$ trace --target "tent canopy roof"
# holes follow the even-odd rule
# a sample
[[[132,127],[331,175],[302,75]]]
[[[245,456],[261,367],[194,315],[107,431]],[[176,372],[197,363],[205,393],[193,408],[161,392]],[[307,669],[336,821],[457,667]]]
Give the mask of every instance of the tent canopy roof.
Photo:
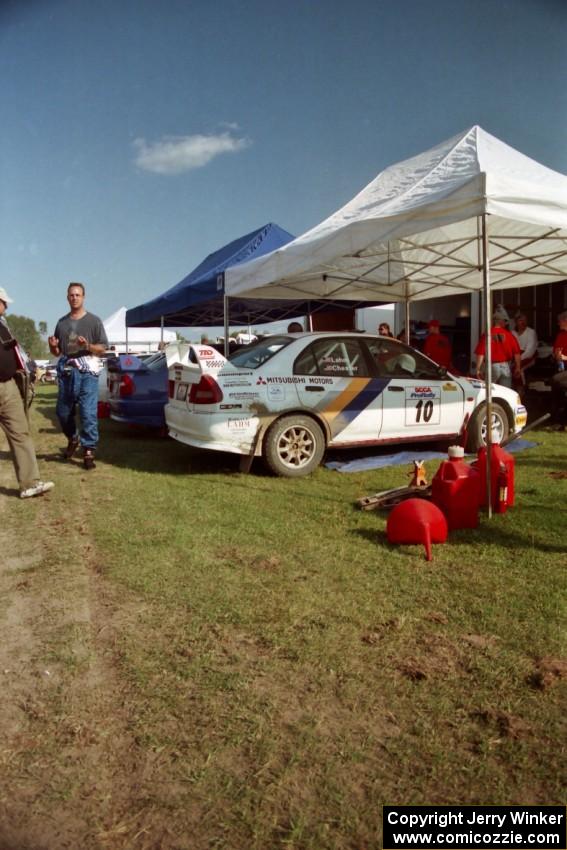
[[[126,342],[126,307],[122,306],[114,313],[103,321],[109,344]],[[161,341],[161,328],[157,327],[128,327],[128,338],[130,342],[149,343]],[[174,341],[177,333],[167,330],[164,334],[164,341]]]
[[[284,245],[291,241],[294,237],[274,223],[269,223],[264,226],[235,240],[207,256],[193,271],[177,284],[162,294],[151,300],[127,311],[126,320],[128,325],[149,326],[159,325],[163,316],[165,325],[178,327],[223,324],[224,271],[228,267],[245,262],[256,256],[260,256]],[[260,311],[265,312],[266,308],[262,303]],[[285,308],[289,313],[289,304],[285,303]]]
[[[387,168],[347,204],[311,230],[270,254],[225,271],[225,294],[233,298],[271,298],[297,300],[325,299],[365,302],[415,300],[474,291],[482,288],[479,216],[488,215],[491,287],[506,288],[547,282],[567,278],[567,177],[539,164],[476,126],[417,156]]]

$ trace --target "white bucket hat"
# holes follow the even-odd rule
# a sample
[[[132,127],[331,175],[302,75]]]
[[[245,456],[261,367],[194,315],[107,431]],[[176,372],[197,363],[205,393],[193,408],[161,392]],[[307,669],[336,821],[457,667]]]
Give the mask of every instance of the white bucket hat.
[[[13,299],[10,298],[4,288],[0,287],[0,300],[6,303],[7,304],[13,303]]]

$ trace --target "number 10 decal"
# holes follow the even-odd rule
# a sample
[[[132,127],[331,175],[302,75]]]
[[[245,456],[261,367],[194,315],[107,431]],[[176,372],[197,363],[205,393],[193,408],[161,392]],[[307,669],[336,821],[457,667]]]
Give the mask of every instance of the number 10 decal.
[[[423,386],[406,387],[405,402],[405,426],[418,426],[439,425],[441,420],[440,411],[441,392],[439,387]]]
[[[433,401],[430,399],[424,402],[421,398],[416,405],[416,422],[419,423],[423,417],[423,421],[427,423],[431,420],[434,408]]]

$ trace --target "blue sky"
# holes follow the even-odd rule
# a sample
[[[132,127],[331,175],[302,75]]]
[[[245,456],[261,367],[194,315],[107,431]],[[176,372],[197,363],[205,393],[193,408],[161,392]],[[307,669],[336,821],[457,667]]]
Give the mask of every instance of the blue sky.
[[[88,308],[104,318],[123,305],[134,306],[176,284],[210,252],[271,220],[298,236],[346,202],[387,165],[415,154],[475,124],[550,167],[567,174],[567,2],[563,0],[302,0],[94,0],[2,0],[0,7],[0,282],[15,300],[11,311],[53,324],[66,310],[65,291],[69,280],[85,281]]]

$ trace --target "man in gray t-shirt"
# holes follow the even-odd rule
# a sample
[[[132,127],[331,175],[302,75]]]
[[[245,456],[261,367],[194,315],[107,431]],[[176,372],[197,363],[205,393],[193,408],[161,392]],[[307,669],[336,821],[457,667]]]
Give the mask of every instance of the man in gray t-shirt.
[[[84,309],[85,288],[82,283],[69,283],[67,297],[71,311],[57,322],[54,335],[48,338],[49,347],[52,354],[60,357],[58,368],[58,396],[56,412],[62,429],[68,441],[63,455],[70,460],[80,443],[83,450],[84,467],[92,470],[95,466],[94,458],[98,440],[98,422],[97,413],[98,391],[98,371],[96,358],[104,353],[109,344],[101,320]],[[81,423],[80,439],[77,432],[76,413],[78,407]]]

